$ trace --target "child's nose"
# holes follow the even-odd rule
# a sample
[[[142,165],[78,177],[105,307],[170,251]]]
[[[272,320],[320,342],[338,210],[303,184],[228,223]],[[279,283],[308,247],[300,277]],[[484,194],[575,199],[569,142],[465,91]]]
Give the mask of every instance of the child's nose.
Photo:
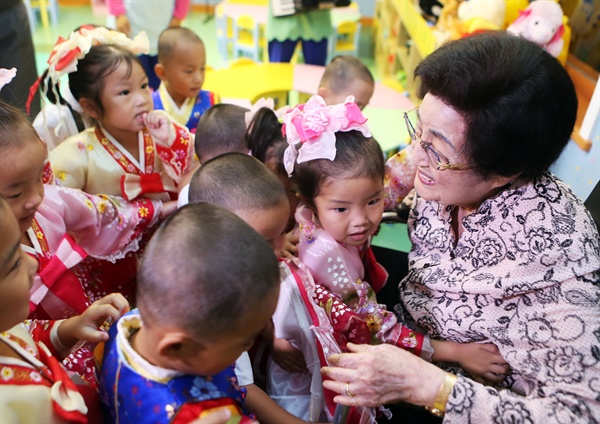
[[[44,192],[43,189],[43,185],[40,191],[40,189],[33,190],[27,200],[25,204],[25,207],[29,210],[33,210],[38,208],[38,207],[41,203],[43,199]]]
[[[367,213],[366,210],[360,210],[355,213],[354,217],[353,222],[356,227],[360,227],[367,226],[369,222],[369,218]]]

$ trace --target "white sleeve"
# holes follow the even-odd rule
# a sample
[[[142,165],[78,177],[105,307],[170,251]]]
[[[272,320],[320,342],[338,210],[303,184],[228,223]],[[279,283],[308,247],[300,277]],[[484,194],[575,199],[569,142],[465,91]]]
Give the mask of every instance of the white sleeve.
[[[186,184],[180,191],[178,197],[177,207],[180,208],[185,205],[189,203],[189,184]]]
[[[243,352],[240,356],[236,361],[235,366],[235,373],[237,377],[240,386],[245,386],[250,384],[254,384],[252,368],[251,362],[249,356],[247,352]]]

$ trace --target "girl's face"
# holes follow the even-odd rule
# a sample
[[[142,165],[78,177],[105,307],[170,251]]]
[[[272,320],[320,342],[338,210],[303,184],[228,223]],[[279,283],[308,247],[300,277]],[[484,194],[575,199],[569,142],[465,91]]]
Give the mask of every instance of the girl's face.
[[[92,116],[100,121],[107,131],[118,140],[122,139],[118,135],[125,133],[137,132],[145,128],[143,116],[153,109],[153,104],[147,76],[142,67],[136,62],[132,63],[131,71],[128,76],[128,65],[123,61],[115,70],[104,78],[103,88],[100,97],[104,110],[103,116]]]
[[[21,146],[13,146],[4,148],[0,157],[0,193],[6,200],[18,222],[22,234],[30,227],[35,214],[44,197],[44,187],[42,181],[42,176],[47,153],[46,147],[39,138],[34,140],[23,140]]]
[[[360,246],[364,244],[377,228],[381,220],[384,207],[383,200],[383,183],[380,179],[364,178],[330,180],[323,185],[314,201],[317,217],[322,228],[338,242],[353,246]]]
[[[6,202],[0,200],[0,238],[0,331],[5,331],[26,319],[29,313],[29,294],[37,266],[37,262],[23,251],[20,246],[21,232],[16,219]]]
[[[411,162],[418,167],[414,182],[415,189],[424,199],[437,202],[443,205],[453,205],[469,209],[476,207],[484,200],[494,194],[498,188],[504,186],[510,179],[503,177],[495,177],[485,180],[470,170],[437,170],[421,147],[419,143],[414,143],[414,150]],[[416,133],[424,141],[432,144],[434,149],[449,159],[450,163],[469,163],[469,158],[465,157],[463,150],[466,125],[465,119],[454,109],[435,96],[427,94],[424,98],[419,108],[419,122],[415,127]]]

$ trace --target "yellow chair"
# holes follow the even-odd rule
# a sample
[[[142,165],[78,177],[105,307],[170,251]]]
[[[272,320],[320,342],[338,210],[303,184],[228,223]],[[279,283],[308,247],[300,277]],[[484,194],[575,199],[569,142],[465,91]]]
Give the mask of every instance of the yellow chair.
[[[233,58],[236,59],[242,55],[250,58],[257,62],[259,61],[261,52],[265,45],[264,38],[259,24],[250,15],[242,15],[235,20],[234,25],[234,37]]]
[[[43,27],[47,28],[49,25],[49,18],[48,13],[50,13],[50,18],[54,27],[58,26],[58,5],[57,0],[24,0],[25,6],[26,6],[30,23],[31,31],[35,31],[37,24],[37,20],[35,15],[35,11],[39,11],[41,20]]]
[[[328,62],[336,56],[340,54],[346,54],[358,56],[359,41],[360,37],[361,25],[359,21],[344,21],[337,26],[333,35],[329,38],[328,47]]]

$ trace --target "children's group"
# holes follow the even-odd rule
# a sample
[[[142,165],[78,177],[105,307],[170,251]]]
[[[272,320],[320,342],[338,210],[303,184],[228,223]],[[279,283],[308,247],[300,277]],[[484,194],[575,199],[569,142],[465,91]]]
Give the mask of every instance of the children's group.
[[[196,32],[178,25],[164,30],[153,47],[143,31],[134,38],[101,26],[83,25],[57,42],[48,60],[48,67],[30,91],[44,98],[44,106],[32,123],[20,109],[0,102],[0,422],[83,422],[159,423],[208,422],[216,416],[225,422],[264,423],[331,422],[336,412],[335,393],[323,388],[322,366],[327,366],[329,354],[347,352],[347,344],[393,344],[427,360],[455,362],[482,380],[491,375],[485,365],[504,362],[492,344],[487,349],[432,339],[407,327],[375,297],[387,281],[387,272],[377,261],[370,245],[386,206],[407,196],[416,172],[410,162],[410,146],[395,166],[395,178],[387,178],[384,155],[362,112],[374,91],[374,80],[368,68],[355,56],[338,56],[328,64],[317,94],[304,103],[274,110],[272,99],[262,99],[250,109],[224,103],[203,88],[207,50]],[[386,411],[381,408],[355,407],[347,411],[349,422],[373,422]],[[145,69],[139,57],[157,48],[155,69]],[[154,72],[160,83],[152,90],[147,72]]]

